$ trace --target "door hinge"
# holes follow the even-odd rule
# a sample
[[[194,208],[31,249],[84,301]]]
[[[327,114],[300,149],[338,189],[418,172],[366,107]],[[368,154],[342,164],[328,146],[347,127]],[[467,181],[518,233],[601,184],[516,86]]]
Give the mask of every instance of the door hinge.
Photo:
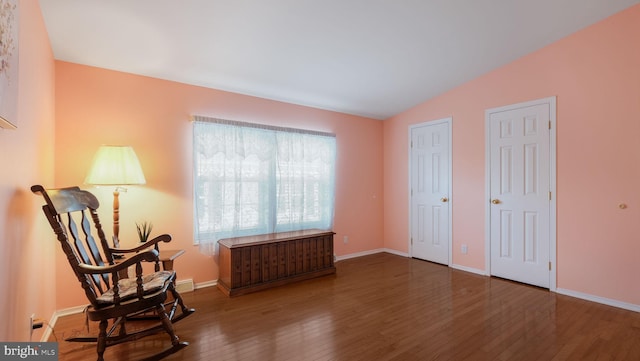
[[[413,189],[411,189],[411,196],[413,196]]]
[[[552,129],[552,124],[550,120],[548,123],[548,129]]]
[[[552,200],[552,193],[550,190],[549,195],[549,200]]]
[[[413,245],[413,239],[411,236],[410,243],[411,241],[411,245]]]
[[[553,270],[552,269],[552,263],[550,262],[548,263],[549,271]]]

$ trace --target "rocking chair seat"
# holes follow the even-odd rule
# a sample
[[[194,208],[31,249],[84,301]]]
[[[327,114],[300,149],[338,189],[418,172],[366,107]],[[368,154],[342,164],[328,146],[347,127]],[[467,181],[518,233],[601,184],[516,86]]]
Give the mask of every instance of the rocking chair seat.
[[[174,272],[170,271],[159,271],[152,274],[144,275],[142,280],[143,282],[143,294],[148,295],[156,292],[164,288],[166,283],[173,281]],[[136,278],[128,278],[119,280],[118,284],[119,290],[118,294],[121,300],[124,301],[131,299],[137,296],[137,285]],[[114,297],[114,291],[112,287],[95,299],[99,308],[110,306],[115,304]]]

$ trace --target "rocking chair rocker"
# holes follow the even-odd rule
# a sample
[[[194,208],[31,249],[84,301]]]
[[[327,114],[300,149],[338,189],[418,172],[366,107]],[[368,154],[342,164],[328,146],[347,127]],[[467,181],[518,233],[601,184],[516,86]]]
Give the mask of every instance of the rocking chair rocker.
[[[172,346],[150,357],[155,360],[163,358],[187,346],[189,342],[180,342],[173,328],[173,324],[196,311],[185,306],[180,295],[175,289],[175,271],[160,271],[158,255],[158,242],[170,242],[171,237],[165,234],[148,241],[144,245],[131,249],[115,249],[109,247],[97,213],[99,202],[94,195],[77,187],[45,190],[40,184],[31,187],[32,192],[42,195],[47,203],[42,208],[77,278],[80,282],[90,303],[86,310],[88,320],[99,322],[99,333],[97,337],[77,337],[66,340],[74,342],[97,342],[98,361],[103,361],[106,347],[137,339],[164,331],[169,335]],[[127,332],[126,321],[137,315],[155,313],[155,325],[132,332]],[[155,262],[155,273],[143,275],[142,262]],[[135,266],[135,278],[122,278],[129,266]],[[125,257],[115,262],[116,255],[125,255]],[[98,237],[99,245],[95,242],[94,234]],[[182,312],[176,316],[178,305]],[[169,292],[172,297],[171,301],[167,301]],[[111,328],[107,329],[111,320]]]

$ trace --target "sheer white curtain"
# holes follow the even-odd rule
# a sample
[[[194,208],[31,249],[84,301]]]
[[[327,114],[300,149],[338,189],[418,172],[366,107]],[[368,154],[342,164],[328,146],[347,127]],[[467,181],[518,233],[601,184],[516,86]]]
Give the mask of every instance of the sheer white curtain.
[[[200,246],[202,253],[213,254],[219,239],[223,238],[312,228],[331,229],[333,225],[336,145],[335,136],[331,134],[222,120],[196,116],[194,120],[194,170],[195,240]]]

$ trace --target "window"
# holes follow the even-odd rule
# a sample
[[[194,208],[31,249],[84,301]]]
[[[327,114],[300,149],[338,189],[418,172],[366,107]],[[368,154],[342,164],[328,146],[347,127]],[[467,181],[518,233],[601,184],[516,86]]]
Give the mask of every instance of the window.
[[[333,222],[335,179],[336,138],[333,134],[213,119],[196,116],[194,120],[194,172],[195,242],[202,246],[213,245],[222,238],[316,228],[331,229]]]

